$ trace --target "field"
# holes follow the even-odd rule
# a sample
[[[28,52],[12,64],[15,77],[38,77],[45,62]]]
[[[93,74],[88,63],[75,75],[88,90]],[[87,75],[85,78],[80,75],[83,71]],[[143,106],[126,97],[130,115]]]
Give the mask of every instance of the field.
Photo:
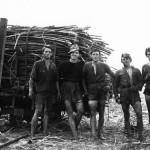
[[[47,137],[43,137],[40,132],[36,135],[37,139],[30,144],[28,144],[28,138],[24,138],[4,149],[11,150],[21,150],[25,149],[32,150],[129,150],[146,150],[150,149],[150,126],[148,123],[148,115],[144,97],[142,93],[141,93],[143,116],[144,129],[143,133],[144,137],[144,141],[140,143],[137,139],[137,133],[134,129],[132,132],[132,137],[133,137],[130,141],[126,138],[126,134],[122,131],[124,131],[124,124],[123,113],[120,105],[116,104],[114,100],[115,99],[110,99],[109,109],[108,107],[106,107],[105,112],[105,116],[104,131],[103,133],[106,138],[107,139],[103,141],[99,140],[94,140],[90,138],[90,127],[89,125],[90,119],[84,116],[83,117],[81,123],[79,127],[79,137],[80,137],[79,141],[75,140],[72,140],[72,138],[66,115],[64,115],[64,117],[60,122],[52,124],[49,127],[49,134]],[[30,132],[30,128],[24,128],[20,129],[13,129],[2,135],[9,139],[9,140],[19,136],[27,134]],[[135,114],[132,108],[130,108],[131,116],[130,118],[132,127],[136,126],[136,119]]]

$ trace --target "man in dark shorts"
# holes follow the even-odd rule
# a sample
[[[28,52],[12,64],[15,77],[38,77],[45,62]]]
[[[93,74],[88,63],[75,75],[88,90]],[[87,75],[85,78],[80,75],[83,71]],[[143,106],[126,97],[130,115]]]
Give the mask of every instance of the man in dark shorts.
[[[149,125],[150,123],[150,47],[145,50],[145,54],[148,59],[149,62],[143,65],[142,68],[142,75],[143,81],[145,85],[144,94],[145,94],[145,98],[147,106],[149,117]]]
[[[135,68],[132,66],[130,64],[132,60],[130,54],[124,53],[121,57],[121,62],[123,63],[124,67],[116,72],[115,77],[116,77],[114,89],[114,93],[116,100],[117,103],[121,104],[123,111],[124,115],[125,127],[126,132],[127,130],[127,135],[129,139],[131,137],[130,120],[129,122],[130,116],[129,109],[130,105],[132,106],[136,114],[137,118],[137,124],[139,136],[138,134],[138,140],[143,140],[142,132],[143,128],[142,114],[142,110],[141,101],[139,94],[139,90],[141,90],[143,86],[142,80],[142,76],[140,70],[137,68]],[[120,98],[119,96],[120,93]]]
[[[85,92],[88,96],[89,101],[88,102],[90,109],[90,117],[91,135],[93,139],[97,138],[96,129],[96,117],[97,109],[98,107],[99,117],[98,134],[98,138],[102,140],[104,140],[105,139],[102,133],[103,126],[104,122],[104,113],[105,109],[106,97],[105,87],[106,83],[105,84],[106,73],[108,73],[114,80],[114,74],[111,70],[108,65],[102,62],[100,62],[100,51],[97,49],[95,49],[91,51],[91,55],[92,61],[88,62],[84,65],[83,72],[83,83]]]
[[[79,59],[80,55],[79,52],[79,48],[77,44],[75,44],[70,47],[70,52],[69,50],[70,56],[70,60],[64,61],[60,66],[59,70],[59,74],[61,81],[61,89],[60,87],[61,93],[62,99],[63,99],[65,104],[69,122],[70,126],[73,136],[74,139],[77,139],[78,137],[77,133],[78,127],[79,124],[83,114],[84,109],[83,108],[82,94],[81,90],[82,84],[82,73],[84,62]],[[75,106],[77,113],[75,117],[73,115],[74,109],[73,111],[73,106]]]
[[[52,50],[50,47],[44,46],[42,50],[43,50],[43,58],[40,60],[35,62],[33,66],[29,82],[29,97],[33,97],[34,94],[35,96],[35,110],[31,123],[31,138],[35,136],[35,132],[37,127],[38,119],[44,109],[43,130],[43,134],[45,135],[49,134],[48,133],[49,113],[52,108],[51,108],[53,103],[54,104],[57,98],[57,96],[60,97],[60,93],[58,83],[58,74],[57,69],[54,63],[51,62]]]

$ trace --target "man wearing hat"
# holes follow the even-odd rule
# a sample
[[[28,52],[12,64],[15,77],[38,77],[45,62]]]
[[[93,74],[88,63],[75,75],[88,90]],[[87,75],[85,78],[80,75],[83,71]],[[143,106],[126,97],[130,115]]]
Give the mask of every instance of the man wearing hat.
[[[137,118],[137,124],[139,136],[138,135],[138,140],[142,141],[143,139],[142,132],[143,128],[142,113],[141,100],[139,95],[139,91],[141,90],[143,85],[142,81],[142,77],[141,73],[139,69],[132,66],[130,64],[132,60],[130,54],[125,53],[121,55],[121,62],[122,62],[124,67],[116,72],[115,77],[116,77],[114,89],[114,93],[116,100],[117,103],[121,104],[123,111],[124,115],[125,127],[126,132],[127,130],[127,135],[129,139],[131,135],[130,124],[130,120],[129,122],[130,117],[129,110],[130,105],[132,106],[136,114]],[[120,94],[120,98],[119,96]]]
[[[74,140],[78,138],[77,132],[78,128],[78,126],[82,117],[83,111],[84,111],[83,107],[82,94],[81,90],[82,88],[82,73],[84,62],[85,61],[80,60],[79,48],[77,44],[75,44],[70,47],[69,55],[70,53],[70,59],[66,61],[65,61],[60,65],[59,72],[61,86],[60,91],[61,89],[61,93],[62,99],[63,99],[65,104],[69,122],[70,126],[73,136]],[[74,110],[73,109],[75,105],[75,107],[77,112],[75,116],[73,114]]]

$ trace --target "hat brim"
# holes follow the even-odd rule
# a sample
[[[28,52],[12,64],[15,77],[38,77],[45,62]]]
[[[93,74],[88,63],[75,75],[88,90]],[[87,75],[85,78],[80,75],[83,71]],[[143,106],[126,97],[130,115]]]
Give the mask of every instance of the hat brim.
[[[73,49],[71,50],[67,53],[71,53],[75,51],[80,51],[77,49]]]

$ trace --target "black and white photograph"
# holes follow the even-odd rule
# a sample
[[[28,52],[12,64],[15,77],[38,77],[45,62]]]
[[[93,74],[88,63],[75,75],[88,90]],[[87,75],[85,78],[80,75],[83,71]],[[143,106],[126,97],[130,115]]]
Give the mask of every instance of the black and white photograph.
[[[150,17],[149,0],[0,0],[0,150],[150,150]]]

